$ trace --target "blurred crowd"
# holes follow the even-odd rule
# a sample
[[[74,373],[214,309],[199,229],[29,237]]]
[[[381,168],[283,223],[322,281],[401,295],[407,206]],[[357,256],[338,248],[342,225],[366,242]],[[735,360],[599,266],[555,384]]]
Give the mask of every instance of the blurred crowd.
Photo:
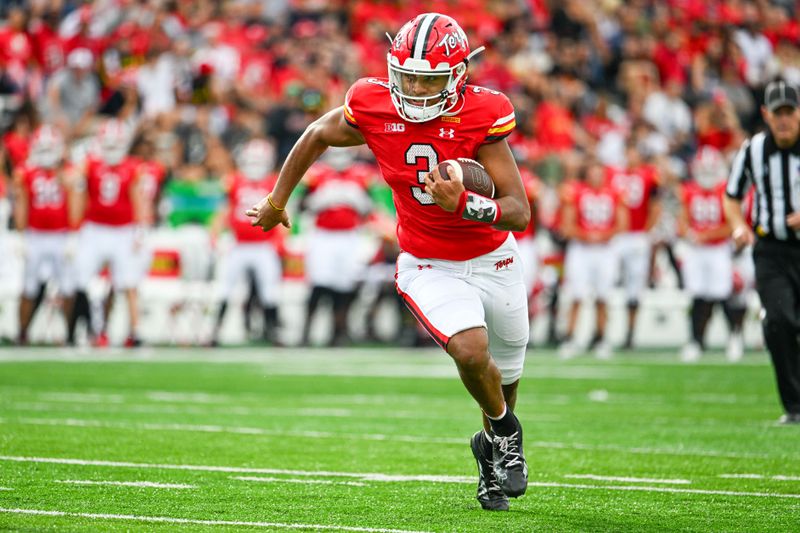
[[[691,177],[691,161],[702,147],[711,147],[729,162],[745,137],[762,126],[759,108],[764,86],[775,77],[800,84],[800,2],[789,0],[444,0],[423,2],[414,0],[0,0],[0,128],[2,135],[0,197],[14,204],[14,171],[26,164],[37,127],[53,127],[64,139],[63,165],[80,166],[104,140],[98,138],[111,118],[127,131],[119,140],[137,160],[160,169],[147,224],[161,226],[205,226],[213,233],[215,216],[230,198],[230,176],[240,170],[243,150],[254,139],[271,145],[270,170],[277,169],[305,128],[324,112],[340,104],[349,85],[362,76],[386,76],[387,37],[419,12],[438,11],[455,17],[466,31],[472,48],[487,46],[470,67],[470,83],[504,91],[515,105],[517,129],[508,140],[521,168],[532,177],[531,196],[538,226],[549,232],[556,243],[564,241],[560,214],[565,195],[561,185],[584,174],[588,159],[612,169],[646,164],[655,172],[662,209],[649,231],[657,249],[669,247],[678,238],[679,184]],[[362,222],[383,241],[392,237],[385,219],[392,216],[390,196],[367,150],[356,150],[351,156],[373,207],[358,210]],[[649,282],[658,284],[658,272],[650,271]]]

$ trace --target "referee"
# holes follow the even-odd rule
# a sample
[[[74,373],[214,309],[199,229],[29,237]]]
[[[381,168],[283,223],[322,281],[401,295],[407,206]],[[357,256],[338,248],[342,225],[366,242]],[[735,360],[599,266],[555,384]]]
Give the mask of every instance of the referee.
[[[733,238],[738,248],[755,243],[753,252],[757,289],[764,311],[762,326],[766,344],[774,366],[779,394],[785,412],[778,422],[782,424],[800,424],[800,346],[797,341],[800,330],[800,95],[797,88],[784,81],[775,81],[767,85],[762,115],[770,130],[757,134],[745,141],[734,160],[726,188],[725,213],[731,224]],[[742,213],[742,202],[751,185],[755,185],[752,228],[746,223]]]

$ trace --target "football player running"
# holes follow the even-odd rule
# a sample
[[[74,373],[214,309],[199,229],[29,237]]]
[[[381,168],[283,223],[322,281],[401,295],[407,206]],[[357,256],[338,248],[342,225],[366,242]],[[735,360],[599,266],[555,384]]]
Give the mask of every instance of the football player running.
[[[265,230],[290,223],[285,207],[291,193],[308,168],[330,146],[368,145],[375,155],[383,175],[392,189],[398,216],[397,234],[402,251],[397,262],[396,288],[413,314],[442,348],[454,359],[463,383],[483,411],[484,429],[472,436],[471,447],[479,466],[478,499],[484,510],[508,510],[508,498],[523,495],[527,486],[527,465],[523,456],[522,427],[513,412],[529,334],[526,293],[518,248],[509,230],[521,231],[529,224],[530,209],[520,175],[506,139],[515,126],[514,110],[507,97],[498,92],[466,84],[468,62],[480,49],[471,52],[464,32],[453,18],[437,13],[425,13],[406,23],[394,38],[387,56],[389,77],[360,79],[349,89],[343,106],[332,110],[310,125],[291,151],[270,194],[246,212]],[[478,159],[497,186],[495,198],[487,198],[466,190],[460,181],[441,177],[437,163],[458,157]]]

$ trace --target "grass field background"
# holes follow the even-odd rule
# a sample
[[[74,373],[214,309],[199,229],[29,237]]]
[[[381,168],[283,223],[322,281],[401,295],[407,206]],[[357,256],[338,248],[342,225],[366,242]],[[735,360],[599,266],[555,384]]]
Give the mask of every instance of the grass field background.
[[[38,349],[0,351],[0,529],[94,531],[342,530],[347,531],[800,531],[800,426],[784,427],[774,424],[780,414],[771,367],[764,354],[748,354],[742,364],[728,366],[717,353],[692,366],[677,364],[675,355],[655,352],[620,356],[610,362],[585,359],[560,362],[551,351],[530,352],[516,410],[526,430],[525,449],[530,471],[528,492],[505,513],[482,512],[475,498],[476,469],[467,442],[479,425],[479,412],[464,390],[448,357],[438,350],[353,349],[349,350],[197,349],[86,352]]]

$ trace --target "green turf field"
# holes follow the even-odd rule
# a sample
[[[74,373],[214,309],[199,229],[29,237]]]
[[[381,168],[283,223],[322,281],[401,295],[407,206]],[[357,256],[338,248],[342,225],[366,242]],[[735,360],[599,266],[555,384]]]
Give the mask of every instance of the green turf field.
[[[512,503],[509,513],[487,513],[475,501],[476,470],[467,442],[479,425],[478,411],[460,383],[450,360],[438,350],[405,351],[384,349],[310,350],[229,349],[210,351],[185,348],[86,353],[39,349],[0,351],[0,530],[137,531],[315,530],[360,531],[800,531],[800,426],[776,427],[780,413],[771,368],[764,354],[748,354],[742,364],[730,366],[714,353],[695,366],[679,365],[674,354],[623,355],[605,363],[586,358],[561,363],[552,352],[530,352],[517,411],[526,431],[525,449],[530,469],[529,493]]]

